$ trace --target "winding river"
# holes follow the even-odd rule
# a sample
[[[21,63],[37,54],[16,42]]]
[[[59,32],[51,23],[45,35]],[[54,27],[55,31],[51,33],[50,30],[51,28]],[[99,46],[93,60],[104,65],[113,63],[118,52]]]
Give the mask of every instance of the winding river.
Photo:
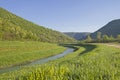
[[[7,72],[14,71],[14,70],[18,70],[22,67],[27,66],[33,66],[38,64],[42,64],[52,60],[54,60],[62,57],[73,52],[75,50],[72,48],[68,48],[63,52],[54,56],[49,57],[35,61],[21,66],[16,66],[3,69],[0,70],[0,74]]]

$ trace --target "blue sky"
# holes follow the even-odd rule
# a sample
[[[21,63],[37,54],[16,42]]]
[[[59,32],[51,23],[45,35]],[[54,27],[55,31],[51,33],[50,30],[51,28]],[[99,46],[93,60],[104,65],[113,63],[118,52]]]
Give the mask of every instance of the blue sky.
[[[46,27],[55,30],[63,32],[93,32],[97,30],[102,27],[110,21],[115,19],[119,19],[120,17],[120,0],[0,0],[0,7],[2,7],[13,13],[26,19],[35,23]]]

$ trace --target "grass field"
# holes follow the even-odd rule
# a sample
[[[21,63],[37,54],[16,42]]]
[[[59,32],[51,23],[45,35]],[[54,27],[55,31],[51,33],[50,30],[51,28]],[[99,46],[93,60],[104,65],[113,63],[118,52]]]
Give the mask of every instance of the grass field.
[[[16,65],[26,64],[26,63],[34,61],[38,59],[44,58],[50,56],[63,52],[66,49],[63,47],[57,46],[56,44],[52,44],[39,42],[29,42],[31,41],[27,42],[11,41],[0,41],[0,68],[4,68]]]
[[[85,44],[83,45],[76,45],[74,46],[78,48],[77,52],[76,50],[73,54],[70,54],[54,61],[52,61],[43,65],[38,65],[35,67],[25,67],[22,69],[21,70],[9,73],[1,74],[0,77],[3,80],[9,79],[14,80],[120,80],[120,49],[112,46],[108,46],[99,44]]]

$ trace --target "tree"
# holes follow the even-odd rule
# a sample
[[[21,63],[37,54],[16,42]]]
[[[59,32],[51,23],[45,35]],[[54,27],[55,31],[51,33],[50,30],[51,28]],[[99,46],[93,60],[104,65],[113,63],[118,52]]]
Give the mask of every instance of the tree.
[[[92,39],[90,35],[88,35],[86,41],[88,42],[92,42]]]
[[[2,32],[0,30],[0,40],[2,40]]]
[[[24,38],[25,40],[26,34],[27,31],[22,29],[20,33],[19,32],[20,37],[23,41]]]
[[[97,35],[97,41],[100,42],[101,40],[101,32],[98,32]]]
[[[103,35],[103,42],[108,42],[109,41],[109,37],[107,35]]]
[[[120,42],[120,33],[117,37],[117,41]]]
[[[111,35],[109,38],[110,43],[111,42],[114,42],[115,40],[115,38]]]

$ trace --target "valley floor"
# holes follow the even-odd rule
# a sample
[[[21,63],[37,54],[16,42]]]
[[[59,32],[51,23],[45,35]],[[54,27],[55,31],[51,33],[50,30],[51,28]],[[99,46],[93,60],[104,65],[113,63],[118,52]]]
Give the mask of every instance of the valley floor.
[[[66,49],[63,47],[59,46],[56,44],[45,43],[39,42],[35,42],[29,41],[25,42],[15,41],[0,41],[0,69],[9,67],[19,65],[21,65],[32,62],[36,60],[44,58],[58,54],[64,51]]]
[[[0,74],[0,79],[5,80],[9,79],[14,80],[120,80],[120,52],[119,48],[117,48],[113,46],[106,44],[108,45],[100,44],[76,44],[72,45],[68,45],[73,47],[73,46],[77,48],[77,50],[71,54],[69,54],[63,57],[53,61],[51,61],[41,65],[37,65],[32,67],[25,67],[21,68],[21,70],[16,71],[8,73]]]

